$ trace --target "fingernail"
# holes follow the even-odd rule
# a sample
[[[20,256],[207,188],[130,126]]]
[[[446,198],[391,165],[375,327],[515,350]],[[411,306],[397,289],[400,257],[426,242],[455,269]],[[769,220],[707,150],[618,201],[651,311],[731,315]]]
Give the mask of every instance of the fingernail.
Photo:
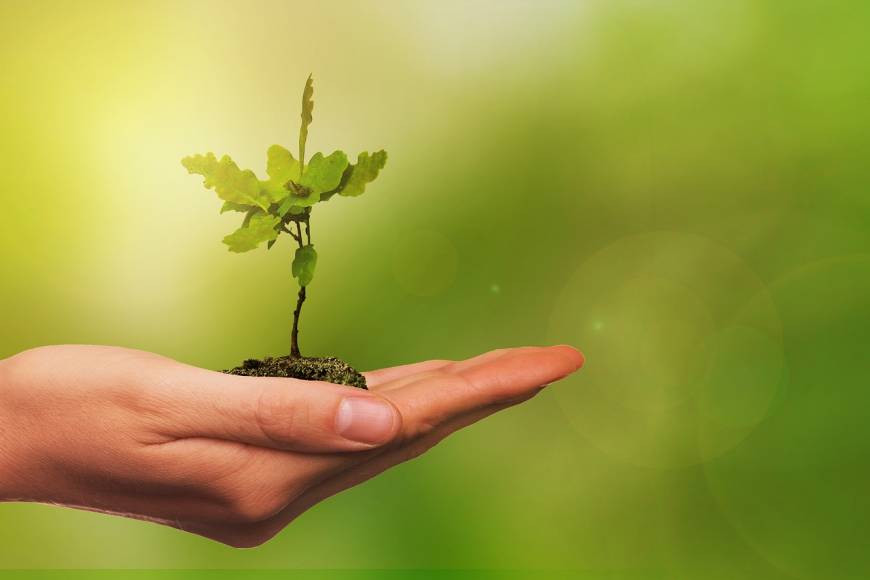
[[[584,366],[585,362],[585,355],[578,349],[572,345],[566,344],[561,344],[554,346],[557,348],[567,348],[573,351],[577,357],[577,362],[575,370],[578,370]]]
[[[336,430],[342,436],[351,440],[368,444],[384,444],[392,438],[395,431],[396,411],[390,404],[377,398],[347,397],[340,404],[336,419]]]

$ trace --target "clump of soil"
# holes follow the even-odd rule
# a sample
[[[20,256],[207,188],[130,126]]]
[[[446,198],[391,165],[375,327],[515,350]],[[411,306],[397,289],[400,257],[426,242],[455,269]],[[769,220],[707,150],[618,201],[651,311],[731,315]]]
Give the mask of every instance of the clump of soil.
[[[283,377],[307,380],[323,381],[355,387],[363,389],[367,389],[365,377],[347,363],[335,357],[284,357],[268,357],[262,360],[256,359],[245,360],[242,365],[222,372],[234,375],[268,377]]]

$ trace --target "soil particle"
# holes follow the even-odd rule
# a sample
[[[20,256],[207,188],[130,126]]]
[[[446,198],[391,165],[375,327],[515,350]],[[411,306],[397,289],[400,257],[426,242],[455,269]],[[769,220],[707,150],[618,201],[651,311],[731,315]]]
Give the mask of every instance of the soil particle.
[[[268,357],[264,359],[249,359],[244,361],[242,365],[222,372],[234,375],[268,377],[286,377],[306,380],[323,381],[351,386],[363,389],[367,389],[365,377],[347,363],[335,357],[301,357],[293,358],[286,356],[282,357]]]

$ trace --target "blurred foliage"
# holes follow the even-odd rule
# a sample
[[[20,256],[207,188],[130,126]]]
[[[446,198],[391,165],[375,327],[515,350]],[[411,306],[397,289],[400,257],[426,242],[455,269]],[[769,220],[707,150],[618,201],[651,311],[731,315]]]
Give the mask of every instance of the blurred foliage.
[[[870,341],[870,54],[866,33],[870,3],[751,0],[380,2],[29,2],[6,0],[0,6],[0,241],[1,357],[46,342],[110,343],[146,349],[210,368],[226,368],[245,358],[285,352],[294,290],[287,250],[236,257],[213,242],[236,218],[214,216],[214,199],[195,195],[177,160],[192,150],[231,151],[241,167],[260,165],[263,143],[288,142],[299,127],[288,112],[308,71],[318,74],[318,125],[309,138],[314,151],[338,143],[353,150],[374,142],[391,152],[390,167],[364,201],[348,200],[318,217],[318,292],[306,305],[305,345],[312,354],[336,354],[362,369],[432,358],[466,357],[499,346],[569,341],[587,352],[587,369],[530,402],[453,437],[422,459],[317,506],[261,550],[237,551],[153,525],[45,506],[0,505],[0,567],[447,568],[650,570],[668,577],[739,578],[863,578],[870,574],[868,482]]]

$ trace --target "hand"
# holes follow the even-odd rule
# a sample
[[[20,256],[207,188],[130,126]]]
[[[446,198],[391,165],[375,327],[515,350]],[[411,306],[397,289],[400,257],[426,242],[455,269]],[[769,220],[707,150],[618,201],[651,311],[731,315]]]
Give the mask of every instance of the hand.
[[[33,349],[0,362],[0,500],[46,502],[147,520],[171,526],[238,547],[253,547],[270,539],[306,509],[397,464],[420,455],[453,432],[502,409],[531,398],[545,386],[579,369],[584,358],[571,347],[501,349],[463,362],[431,361],[366,373],[371,391],[291,379],[238,377],[196,368],[150,353],[110,347],[58,346]]]

